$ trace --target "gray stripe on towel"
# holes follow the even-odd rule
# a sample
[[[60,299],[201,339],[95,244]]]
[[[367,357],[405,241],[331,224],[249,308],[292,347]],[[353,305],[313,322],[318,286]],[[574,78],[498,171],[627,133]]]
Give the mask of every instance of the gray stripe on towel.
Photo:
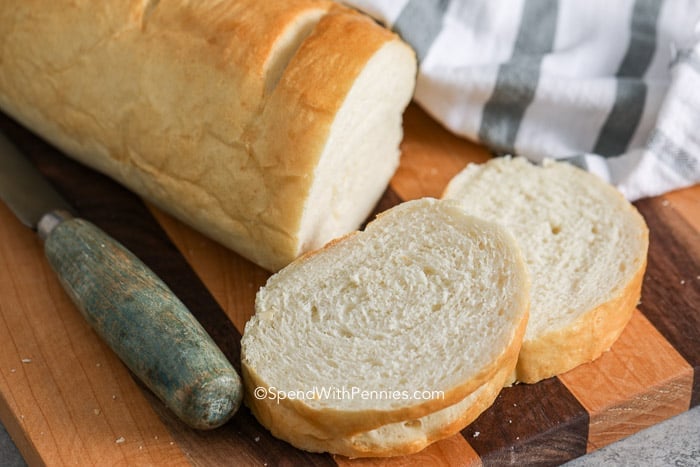
[[[404,7],[394,24],[393,29],[407,42],[414,48],[419,62],[422,62],[435,39],[442,29],[443,18],[449,4],[449,0],[410,0]]]
[[[700,57],[697,52],[693,49],[685,49],[680,51],[673,61],[672,60],[671,66],[675,66],[679,64],[683,64],[687,65],[696,73],[700,74]]]
[[[651,64],[656,49],[657,33],[657,24],[662,2],[658,0],[636,0],[633,8],[630,27],[630,43],[617,73],[616,94],[615,101],[607,118],[602,127],[593,150],[594,153],[607,157],[618,155],[625,152],[638,126],[643,114],[647,92],[647,88],[642,78]]]
[[[676,143],[662,131],[657,128],[651,134],[646,146],[649,151],[653,153],[656,157],[682,176],[687,180],[695,181],[700,179],[700,161]]]
[[[569,163],[579,168],[587,171],[589,169],[585,153],[571,156],[560,159],[561,161]]]
[[[542,57],[553,49],[556,32],[558,15],[558,2],[554,0],[525,0],[518,31],[511,59],[499,67],[496,83],[492,95],[484,106],[478,139],[498,152],[505,153],[514,153],[514,145],[521,122],[527,108],[534,98],[539,80]]]

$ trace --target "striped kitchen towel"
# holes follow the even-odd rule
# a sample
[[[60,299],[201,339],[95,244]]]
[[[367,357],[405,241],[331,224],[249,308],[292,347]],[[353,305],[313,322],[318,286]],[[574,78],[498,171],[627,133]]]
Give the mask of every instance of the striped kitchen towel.
[[[420,64],[415,99],[424,109],[451,131],[489,146],[495,152],[521,155],[538,162],[545,158],[566,160],[592,171],[618,187],[628,199],[633,200],[700,183],[700,0],[352,0],[345,2],[369,14],[396,31],[415,48]]]

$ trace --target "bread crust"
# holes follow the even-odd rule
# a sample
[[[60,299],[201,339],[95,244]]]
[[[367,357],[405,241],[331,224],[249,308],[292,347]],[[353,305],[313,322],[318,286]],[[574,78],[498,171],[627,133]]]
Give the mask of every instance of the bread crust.
[[[252,391],[247,391],[245,402],[259,421],[270,430],[273,435],[288,442],[297,448],[313,452],[330,452],[351,458],[403,456],[418,452],[435,442],[453,435],[463,429],[491,405],[514,370],[517,361],[519,345],[514,345],[509,348],[506,361],[499,370],[464,399],[471,399],[466,407],[460,407],[463,400],[417,419],[407,419],[392,423],[393,427],[379,426],[378,429],[387,429],[395,431],[393,436],[381,436],[366,432],[357,432],[343,435],[326,431],[323,424],[319,424],[317,416],[311,419],[302,416],[291,408],[270,399],[258,399],[251,396]],[[420,428],[408,431],[400,425],[407,423],[420,423]],[[429,417],[434,418],[429,422],[425,421]]]
[[[640,298],[643,279],[647,264],[646,258],[627,285],[621,290],[617,296],[582,315],[568,327],[546,333],[535,340],[525,341],[523,343],[515,373],[515,378],[518,382],[533,383],[568,371],[582,364],[594,361],[610,348],[618,338],[631,318]]]
[[[330,409],[314,410],[298,400],[258,399],[254,397],[256,388],[264,388],[268,393],[270,389],[243,360],[241,368],[242,377],[246,390],[245,403],[253,412],[261,423],[275,433],[272,427],[287,426],[285,419],[290,413],[297,414],[297,421],[305,423],[307,427],[313,427],[312,433],[321,434],[327,437],[337,439],[376,429],[384,425],[416,419],[423,417],[456,404],[500,374],[504,367],[509,369],[506,373],[511,376],[518,357],[527,322],[527,312],[520,323],[507,349],[490,365],[471,380],[445,393],[445,398],[430,400],[404,409],[381,411],[376,410],[350,411],[334,410]],[[285,439],[293,435],[287,430],[278,430],[276,436]],[[500,386],[504,387],[506,380],[505,375]]]
[[[374,439],[365,439],[363,433],[334,441],[331,451],[351,458],[364,457],[388,457],[408,455],[421,451],[431,444],[460,432],[491,406],[502,389],[507,378],[512,371],[513,365],[509,364],[504,366],[489,380],[468,397],[473,396],[473,400],[461,412],[453,413],[444,413],[442,421],[435,424],[437,428],[415,435],[415,439],[407,439],[402,442],[390,442]],[[430,413],[428,417],[436,415]],[[450,408],[442,410],[447,412]]]
[[[362,15],[327,0],[217,0],[156,2],[147,0],[87,2],[29,0],[8,6],[0,17],[0,108],[72,157],[112,177],[152,203],[268,270],[278,270],[298,256],[308,240],[300,237],[300,225],[310,191],[317,182],[313,175],[336,114],[365,66],[386,44],[399,44],[409,57],[414,55],[398,37]],[[286,65],[277,63],[292,29],[321,19]],[[368,214],[373,207],[371,200],[363,200]],[[380,154],[391,159],[396,154]]]

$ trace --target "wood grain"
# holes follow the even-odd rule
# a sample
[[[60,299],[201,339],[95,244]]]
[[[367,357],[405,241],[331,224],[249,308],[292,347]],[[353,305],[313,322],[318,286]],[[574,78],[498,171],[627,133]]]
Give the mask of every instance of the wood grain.
[[[247,321],[254,312],[255,293],[267,280],[271,273],[233,253],[214,241],[203,236],[188,226],[178,221],[162,211],[149,205],[150,211],[167,232],[169,236],[208,289],[236,328],[241,334]]]
[[[688,223],[695,232],[700,232],[700,201],[698,198],[700,187],[696,186],[690,188],[674,191],[659,197],[660,202],[663,207],[670,207]]]
[[[477,467],[481,465],[481,460],[476,452],[461,434],[457,434],[432,444],[420,452],[410,456],[402,456],[380,459],[348,459],[341,456],[334,456],[334,460],[342,467],[391,467],[414,466],[435,466],[439,465],[451,467],[461,466],[466,467]]]
[[[67,297],[45,261],[37,238],[16,220],[4,205],[0,204],[0,223],[3,227],[3,240],[0,244],[0,263],[4,271],[13,271],[13,274],[4,274],[0,283],[0,341],[3,345],[0,354],[0,412],[4,423],[26,459],[32,463],[53,465],[68,464],[98,465],[106,463],[125,465],[129,463],[153,464],[163,461],[173,465],[186,465],[184,457],[125,368],[89,327]]]
[[[650,242],[647,273],[643,285],[640,309],[665,338],[694,369],[694,380],[691,401],[691,407],[700,404],[700,232],[685,220],[700,217],[700,185],[689,190],[695,195],[698,202],[688,204],[682,216],[678,210],[670,207],[663,198],[658,198],[643,200],[636,204],[649,225],[650,233]]]
[[[518,465],[557,465],[580,456],[586,453],[589,418],[585,409],[557,378],[550,378],[534,385],[521,384],[503,389],[493,405],[476,420],[462,431],[463,435],[478,453],[485,466]]]
[[[140,385],[89,328],[66,296],[46,264],[38,240],[0,204],[0,272],[0,290],[0,417],[27,460],[32,464],[201,465],[419,465],[427,462],[438,465],[558,464],[618,438],[629,435],[700,401],[698,370],[700,355],[698,223],[700,216],[700,186],[637,203],[651,230],[650,260],[639,312],[614,348],[600,360],[561,377],[533,384],[504,389],[494,405],[460,434],[434,444],[415,456],[385,460],[354,460],[301,452],[271,436],[244,407],[224,427],[208,432],[193,431],[177,420],[147,389]],[[255,293],[270,274],[143,202],[108,179],[74,163],[14,123],[0,116],[0,129],[12,136],[80,213],[119,240],[154,270],[190,309],[233,364],[239,366],[241,331],[253,312]],[[375,211],[379,212],[401,201],[426,196],[440,196],[448,180],[468,163],[488,159],[488,151],[449,134],[416,106],[407,109],[401,166]]]
[[[588,439],[588,452],[598,449],[639,430],[686,411],[690,405],[693,369],[663,337],[639,311],[635,311],[633,317],[612,349],[591,364],[583,365],[558,377],[589,413],[590,421]]]
[[[240,366],[240,334],[139,198],[112,181],[68,159],[9,120],[0,120],[0,129],[12,135],[17,146],[32,159],[63,196],[76,207],[79,215],[97,225],[133,252],[165,282],[189,309],[235,366]],[[151,394],[135,382],[126,369],[90,329],[70,302],[41,256],[39,243],[28,229],[21,232],[32,239],[38,263],[44,267],[43,280],[54,281],[53,294],[65,300],[66,310],[111,359],[108,368],[115,373],[112,377],[130,396],[124,397],[113,388],[109,391],[122,406],[133,399],[141,404],[134,413],[127,409],[123,416],[129,419],[119,424],[123,436],[103,437],[99,447],[106,459],[125,464],[169,465],[169,456],[162,456],[147,460],[141,459],[141,449],[134,455],[123,456],[128,439],[130,447],[140,440],[134,433],[144,423],[156,426],[159,434],[153,435],[153,441],[167,440],[167,447],[177,453],[182,462],[188,461],[196,465],[209,465],[238,459],[242,462],[274,465],[283,462],[308,465],[335,465],[330,457],[302,452],[276,439],[256,422],[246,409],[240,410],[231,422],[211,433],[202,444],[203,433],[191,429],[178,420]],[[79,392],[64,391],[68,400],[46,395],[35,401],[42,413],[54,408],[59,412],[46,417],[55,424],[72,418],[65,413],[65,405],[84,403],[85,396]],[[52,446],[37,446],[33,437],[29,446],[44,461],[59,450]],[[73,428],[81,436],[91,437],[93,432],[91,420],[81,419]],[[31,294],[31,288],[20,284],[17,275],[18,302]],[[92,359],[83,355],[71,359],[81,367],[91,368]],[[56,383],[73,385],[73,371],[66,370]],[[80,345],[80,337],[68,334],[64,338],[69,346]],[[36,327],[46,333],[57,334],[56,329],[37,323]],[[22,326],[13,326],[9,334],[21,336]],[[118,456],[104,444],[109,443],[121,450]],[[53,309],[49,303],[36,308],[43,312]],[[29,388],[42,387],[41,383],[27,382]],[[26,277],[33,278],[42,276],[30,270]],[[112,461],[92,462],[85,461],[98,466]],[[210,450],[211,446],[220,446],[219,450]],[[67,455],[65,459],[72,461],[74,457]],[[116,443],[122,437],[126,438],[124,442]],[[26,457],[36,456],[30,451]],[[58,464],[73,462],[61,460]],[[47,431],[39,429],[41,436]],[[19,223],[12,217],[10,222]]]
[[[391,182],[391,187],[401,199],[408,200],[424,197],[432,197],[439,198],[450,179],[471,162],[477,163],[484,162],[490,158],[490,153],[483,147],[450,133],[432,119],[416,105],[410,105],[404,115],[404,138],[401,144],[401,164]]]

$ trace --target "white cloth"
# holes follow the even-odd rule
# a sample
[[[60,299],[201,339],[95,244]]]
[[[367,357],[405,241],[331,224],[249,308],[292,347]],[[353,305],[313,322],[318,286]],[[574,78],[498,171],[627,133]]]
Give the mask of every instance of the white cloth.
[[[564,159],[595,173],[616,186],[630,201],[700,183],[700,0],[351,0],[344,2],[363,11],[395,30],[415,49],[420,62],[415,101],[451,131],[489,146],[496,153],[521,155],[538,162],[545,158]]]

